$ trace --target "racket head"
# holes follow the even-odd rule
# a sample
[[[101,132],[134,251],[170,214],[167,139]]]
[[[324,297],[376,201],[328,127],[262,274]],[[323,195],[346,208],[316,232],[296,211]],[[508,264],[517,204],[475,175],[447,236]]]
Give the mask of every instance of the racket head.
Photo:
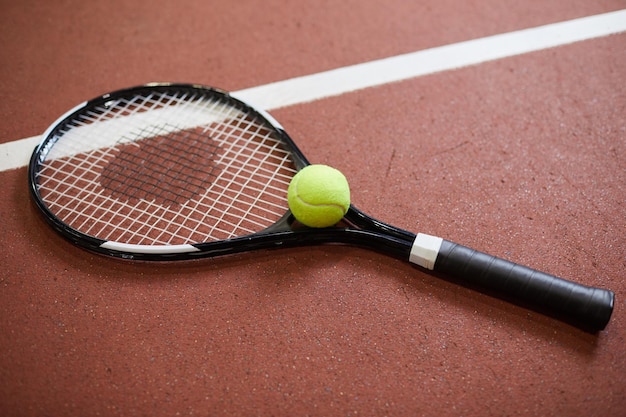
[[[45,132],[30,161],[28,178],[31,195],[48,222],[61,234],[76,244],[90,250],[118,257],[134,259],[179,259],[255,249],[250,245],[271,246],[280,241],[281,235],[290,232],[293,219],[288,209],[286,194],[290,180],[308,161],[279,123],[268,114],[221,90],[205,86],[185,84],[150,84],[105,94],[75,107],[60,118]]]

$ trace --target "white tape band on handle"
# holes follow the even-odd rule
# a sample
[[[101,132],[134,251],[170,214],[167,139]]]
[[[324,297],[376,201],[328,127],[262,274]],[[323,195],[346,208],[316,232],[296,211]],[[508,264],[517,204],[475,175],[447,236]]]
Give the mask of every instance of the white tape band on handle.
[[[437,257],[443,241],[443,239],[441,238],[425,234],[419,233],[416,237],[411,250],[409,260],[410,262],[430,270],[433,270]]]

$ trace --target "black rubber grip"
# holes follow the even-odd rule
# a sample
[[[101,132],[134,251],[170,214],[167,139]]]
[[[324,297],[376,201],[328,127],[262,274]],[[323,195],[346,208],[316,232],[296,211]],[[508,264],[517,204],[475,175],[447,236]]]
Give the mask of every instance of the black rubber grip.
[[[590,331],[597,331],[605,328],[611,316],[614,302],[614,293],[610,290],[585,286],[502,259],[475,250],[443,239],[434,267],[435,270],[461,282],[488,291],[521,305],[572,323]]]

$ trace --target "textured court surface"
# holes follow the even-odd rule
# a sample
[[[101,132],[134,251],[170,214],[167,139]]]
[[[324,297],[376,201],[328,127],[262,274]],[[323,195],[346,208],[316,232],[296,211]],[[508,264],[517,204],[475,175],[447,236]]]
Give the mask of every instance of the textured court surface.
[[[588,285],[610,288],[617,294],[614,315],[606,330],[593,334],[440,279],[407,264],[354,247],[316,247],[238,255],[220,259],[168,264],[129,263],[93,255],[70,245],[45,224],[28,197],[25,166],[1,171],[0,228],[0,414],[8,416],[222,416],[375,416],[621,416],[626,408],[626,138],[626,34],[616,34],[271,110],[312,162],[330,164],[342,170],[351,182],[354,205],[377,218],[410,230],[435,234]],[[40,134],[70,107],[108,91],[154,81],[194,82],[234,91],[411,52],[626,8],[625,1],[400,1],[218,1],[87,2],[1,1],[0,62],[0,145]]]

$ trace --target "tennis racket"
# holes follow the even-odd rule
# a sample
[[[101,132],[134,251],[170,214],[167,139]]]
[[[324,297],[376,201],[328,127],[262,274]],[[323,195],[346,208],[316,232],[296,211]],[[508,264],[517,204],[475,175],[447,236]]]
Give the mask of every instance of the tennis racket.
[[[592,331],[604,329],[612,314],[614,294],[608,290],[581,285],[501,259],[431,235],[412,233],[374,219],[353,206],[337,226],[322,229],[308,228],[298,223],[288,209],[286,194],[291,178],[309,162],[277,121],[267,113],[226,92],[203,86],[180,84],[150,84],[106,94],[77,106],[64,115],[47,130],[32,156],[29,167],[29,188],[34,201],[52,227],[76,245],[105,255],[134,260],[176,260],[218,256],[255,250],[330,243],[354,245],[382,252],[451,278],[455,281],[550,315]]]

